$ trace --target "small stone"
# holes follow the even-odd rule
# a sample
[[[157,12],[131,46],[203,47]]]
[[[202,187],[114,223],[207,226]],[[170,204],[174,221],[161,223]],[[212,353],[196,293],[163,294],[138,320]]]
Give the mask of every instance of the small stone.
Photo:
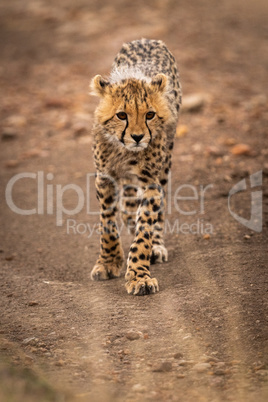
[[[5,167],[9,168],[13,168],[18,166],[20,163],[20,161],[18,160],[9,160],[5,162]]]
[[[1,135],[2,142],[3,141],[8,141],[16,139],[18,135],[16,131],[15,131],[11,128],[7,128],[5,129],[4,129]]]
[[[117,375],[121,374],[121,371],[119,370],[112,370],[111,373],[113,375]]]
[[[232,179],[229,175],[225,175],[224,178],[225,181],[227,182],[231,182],[232,180]]]
[[[208,240],[209,240],[211,236],[209,235],[211,234],[206,233],[208,234],[205,234],[203,235],[203,239]]]
[[[8,255],[10,256],[6,256],[5,259],[6,261],[10,261],[14,260],[14,255]]]
[[[184,96],[182,106],[182,111],[185,112],[196,112],[200,111],[203,107],[208,98],[207,95],[203,94],[200,94],[196,93],[198,94],[187,95],[189,96]]]
[[[232,366],[241,364],[241,361],[239,360],[232,360],[230,363]]]
[[[21,127],[25,126],[27,122],[25,117],[20,115],[11,115],[5,120],[5,124],[8,126],[17,127]]]
[[[244,235],[244,239],[248,240],[252,237],[250,235]]]
[[[176,129],[176,133],[175,137],[178,138],[184,137],[188,132],[189,130],[187,126],[185,125],[178,125]]]
[[[213,372],[213,374],[218,376],[222,376],[228,373],[227,372],[227,371],[223,369],[219,369],[221,368],[217,369]]]
[[[185,334],[187,335],[183,337],[183,340],[186,340],[191,338],[193,336],[190,334]]]
[[[22,344],[27,345],[31,344],[35,344],[37,340],[38,339],[34,337],[30,337],[25,339],[22,341]]]
[[[140,333],[135,331],[128,331],[130,332],[126,333],[126,337],[127,339],[132,341],[135,340],[139,339],[140,337]]]
[[[223,158],[221,157],[219,157],[215,159],[215,164],[217,165],[221,165],[223,162]]]
[[[66,108],[69,104],[69,103],[66,99],[56,98],[50,98],[45,101],[45,107],[50,108]]]
[[[217,369],[221,368],[222,369],[226,367],[226,366],[225,362],[218,362],[214,365],[218,368]]]
[[[227,138],[223,140],[222,143],[223,144],[227,146],[233,146],[235,145],[237,141],[233,138]]]
[[[145,338],[143,339],[149,339],[149,337],[148,333],[144,333],[143,337]]]
[[[22,153],[21,155],[21,159],[28,159],[36,157],[39,157],[41,154],[41,150],[39,149],[34,148],[30,150]]]
[[[31,301],[27,304],[30,306],[35,306],[39,304],[39,303],[35,301]]]
[[[264,363],[261,363],[257,364],[254,368],[255,371],[263,370],[266,369],[266,365]]]
[[[153,372],[170,372],[172,369],[172,363],[167,361],[166,362],[162,362],[157,364],[153,369]]]
[[[64,365],[66,363],[64,361],[60,359],[61,360],[56,361],[55,364],[56,366],[60,367]]]
[[[238,144],[231,148],[231,153],[236,156],[245,155],[250,155],[252,154],[252,150],[250,146],[246,144]]]
[[[185,378],[185,374],[179,373],[177,374],[177,378],[181,379]]]
[[[211,368],[211,365],[208,363],[198,363],[192,367],[192,369],[199,373],[205,372],[206,371]]]
[[[217,357],[209,356],[205,356],[201,359],[205,362],[208,363],[215,363],[219,362],[219,359],[215,358]]]
[[[176,352],[178,353],[175,353],[173,357],[176,359],[183,359],[183,354],[180,352]]]
[[[34,360],[31,356],[27,355],[25,357],[25,362],[29,364],[31,364],[35,361]]]
[[[268,375],[268,370],[265,370],[261,369],[263,370],[258,370],[256,373],[259,375],[257,376],[263,377],[267,377]]]
[[[139,384],[134,384],[132,387],[132,391],[137,392],[145,392],[147,390],[146,387],[141,384],[137,383]]]
[[[187,360],[189,361],[185,360],[179,360],[178,363],[179,366],[188,366],[193,365],[196,363],[192,360]]]
[[[121,343],[121,339],[119,338],[120,339],[116,339],[113,341],[113,345],[120,345]]]
[[[216,157],[222,156],[224,155],[224,151],[221,149],[213,145],[206,147],[206,153],[209,155]]]

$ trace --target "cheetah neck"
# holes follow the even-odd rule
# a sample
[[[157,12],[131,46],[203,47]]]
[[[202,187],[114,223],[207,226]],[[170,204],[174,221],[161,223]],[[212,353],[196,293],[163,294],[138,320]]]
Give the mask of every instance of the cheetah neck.
[[[117,83],[123,80],[134,78],[135,79],[145,81],[149,83],[151,80],[151,78],[145,74],[139,66],[129,67],[123,66],[125,67],[117,67],[113,69],[110,75],[110,81],[113,85],[113,83]]]

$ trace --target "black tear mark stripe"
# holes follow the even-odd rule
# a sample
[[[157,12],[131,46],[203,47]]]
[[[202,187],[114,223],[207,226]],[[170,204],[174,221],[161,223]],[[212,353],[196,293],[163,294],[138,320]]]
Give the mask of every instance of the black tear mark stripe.
[[[152,139],[152,134],[147,122],[147,119],[145,122],[150,135],[150,143]]]
[[[128,127],[128,119],[126,119],[126,125],[124,130],[121,135],[120,141],[124,144],[124,138],[126,131],[126,130]]]

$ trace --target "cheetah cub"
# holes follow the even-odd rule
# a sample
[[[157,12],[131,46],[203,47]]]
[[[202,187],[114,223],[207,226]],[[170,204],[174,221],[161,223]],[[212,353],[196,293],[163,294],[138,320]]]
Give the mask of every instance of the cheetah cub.
[[[124,44],[114,61],[109,79],[105,79],[99,75],[95,76],[91,83],[92,93],[101,99],[95,113],[93,153],[96,169],[96,192],[100,204],[101,230],[101,244],[100,255],[91,273],[92,280],[105,280],[120,276],[124,257],[116,219],[116,214],[119,204],[124,222],[131,227],[135,235],[127,260],[126,287],[128,294],[141,295],[156,293],[159,289],[157,279],[150,276],[150,263],[167,261],[168,255],[163,239],[165,198],[164,200],[164,190],[171,165],[171,154],[181,100],[181,90],[176,62],[173,56],[162,41],[143,39]]]

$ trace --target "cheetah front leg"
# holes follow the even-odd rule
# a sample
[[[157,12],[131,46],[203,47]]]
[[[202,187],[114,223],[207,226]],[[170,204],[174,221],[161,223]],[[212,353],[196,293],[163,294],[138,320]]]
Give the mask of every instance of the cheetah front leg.
[[[126,281],[126,289],[129,294],[139,295],[143,295],[157,292],[159,289],[158,283],[156,278],[152,278],[150,272],[150,260],[152,252],[152,243],[154,227],[157,222],[159,212],[160,212],[163,207],[163,194],[161,186],[158,184],[147,185],[144,191],[140,206],[138,210],[136,228],[135,238],[130,249],[127,266],[127,271],[125,277]]]
[[[97,197],[100,203],[100,213],[101,221],[100,225],[101,233],[101,248],[99,257],[91,273],[91,280],[105,280],[117,277],[119,277],[123,264],[124,255],[120,240],[116,221],[117,201],[118,192],[116,183],[109,178],[97,174],[96,181]]]

